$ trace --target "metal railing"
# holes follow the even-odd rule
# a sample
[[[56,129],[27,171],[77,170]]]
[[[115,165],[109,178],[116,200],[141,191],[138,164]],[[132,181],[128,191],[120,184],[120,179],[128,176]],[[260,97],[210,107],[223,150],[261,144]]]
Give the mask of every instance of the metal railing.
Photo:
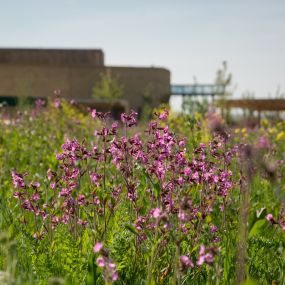
[[[193,96],[207,96],[224,95],[225,93],[225,87],[224,85],[206,84],[200,84],[186,85],[174,84],[176,85],[171,85],[171,95]]]

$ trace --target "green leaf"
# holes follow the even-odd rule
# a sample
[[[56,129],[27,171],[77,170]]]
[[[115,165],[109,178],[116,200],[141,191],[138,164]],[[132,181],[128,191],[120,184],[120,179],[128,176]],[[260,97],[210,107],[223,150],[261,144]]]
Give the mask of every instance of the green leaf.
[[[258,235],[262,232],[265,227],[267,223],[268,222],[264,219],[256,221],[251,229],[249,234],[249,238],[253,237],[254,236]]]
[[[89,257],[88,264],[88,274],[86,280],[86,285],[92,285],[96,284],[98,277],[97,270],[97,266],[95,261],[95,257],[93,254]]]
[[[137,230],[133,225],[129,224],[125,224],[125,228],[131,232],[132,233],[136,235],[140,235],[139,234]]]
[[[154,194],[156,198],[158,198],[160,194],[160,186],[158,182],[157,181],[154,185]]]

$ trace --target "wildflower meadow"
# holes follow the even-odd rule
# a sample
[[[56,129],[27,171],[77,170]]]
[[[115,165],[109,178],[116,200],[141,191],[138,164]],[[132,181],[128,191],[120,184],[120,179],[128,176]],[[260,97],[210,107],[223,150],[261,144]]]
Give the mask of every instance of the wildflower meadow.
[[[138,120],[136,112],[122,113],[119,120],[114,120],[109,113],[103,113],[93,109],[83,112],[73,103],[58,99],[52,102],[37,101],[35,107],[8,114],[2,109],[0,123],[0,193],[0,284],[146,284],[150,285],[159,284],[285,284],[285,178],[284,174],[285,124],[263,120],[260,126],[254,128],[230,127],[215,113],[185,115],[175,114],[166,108],[154,110],[152,119],[143,123]]]

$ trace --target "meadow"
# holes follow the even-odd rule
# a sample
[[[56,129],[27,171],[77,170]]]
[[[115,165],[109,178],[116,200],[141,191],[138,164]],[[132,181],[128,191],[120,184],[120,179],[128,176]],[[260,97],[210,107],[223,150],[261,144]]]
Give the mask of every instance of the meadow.
[[[217,114],[176,115],[164,108],[154,110],[153,118],[146,122],[137,122],[137,113],[122,114],[119,121],[114,121],[109,114],[93,110],[83,113],[74,106],[57,98],[44,107],[40,100],[33,108],[22,110],[10,117],[1,108],[0,131],[0,284],[196,284],[276,284],[285,284],[285,178],[284,174],[285,122],[262,121],[261,126],[253,129],[228,127]]]

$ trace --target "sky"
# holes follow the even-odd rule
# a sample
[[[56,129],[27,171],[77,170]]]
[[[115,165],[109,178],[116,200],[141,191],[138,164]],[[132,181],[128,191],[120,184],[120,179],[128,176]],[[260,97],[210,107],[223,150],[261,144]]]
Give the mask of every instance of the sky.
[[[233,76],[232,88],[235,97],[241,97],[246,92],[254,93],[256,97],[275,96],[278,88],[285,93],[285,0],[177,0],[34,0],[0,0],[0,47],[67,48],[101,48],[105,52],[105,65],[142,66],[150,66],[165,67],[171,71],[171,83],[189,84],[194,82],[194,78],[199,83],[212,83],[215,78],[216,71],[220,68],[223,61],[227,61],[229,70]]]

